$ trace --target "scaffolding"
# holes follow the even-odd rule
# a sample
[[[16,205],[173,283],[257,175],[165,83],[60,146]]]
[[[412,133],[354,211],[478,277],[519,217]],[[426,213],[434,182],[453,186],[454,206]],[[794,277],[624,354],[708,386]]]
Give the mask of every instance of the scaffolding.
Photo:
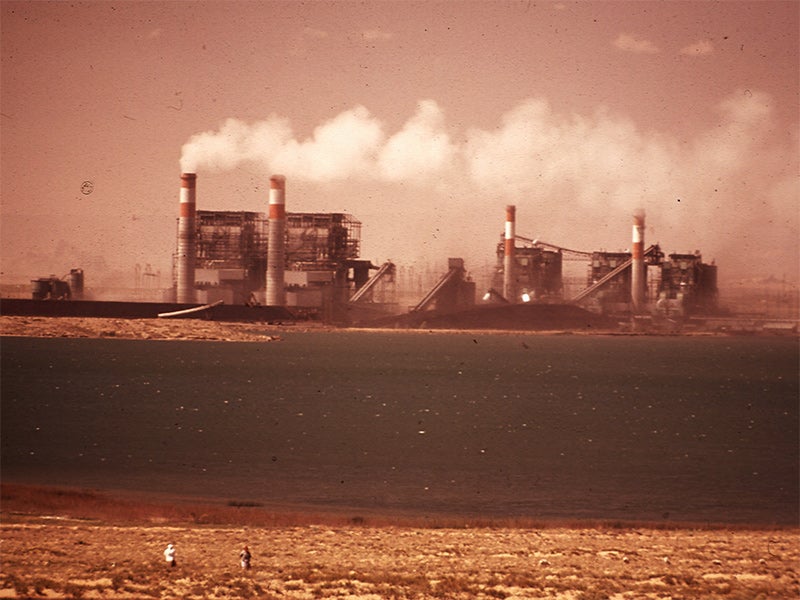
[[[361,223],[349,214],[339,213],[288,213],[286,220],[287,239],[286,244],[287,268],[295,270],[322,269],[335,269],[340,267],[342,262],[359,257],[360,246]]]
[[[243,212],[197,211],[197,243],[196,268],[245,268],[253,262],[265,262],[267,234],[267,222],[262,213]]]
[[[266,263],[268,240],[268,217],[265,213],[225,211],[197,211],[197,268],[245,268],[252,262]],[[286,213],[286,255],[287,269],[307,264],[320,268],[324,266],[334,268],[344,261],[358,257],[360,250],[361,223],[351,215],[342,213]]]
[[[226,287],[234,290],[234,297],[247,302],[253,292],[265,289],[269,230],[269,219],[266,213],[235,211],[196,211],[196,258],[195,265],[198,275],[198,287]],[[346,268],[349,261],[357,258],[360,251],[361,223],[351,215],[343,213],[286,213],[285,249],[286,271],[339,271]]]

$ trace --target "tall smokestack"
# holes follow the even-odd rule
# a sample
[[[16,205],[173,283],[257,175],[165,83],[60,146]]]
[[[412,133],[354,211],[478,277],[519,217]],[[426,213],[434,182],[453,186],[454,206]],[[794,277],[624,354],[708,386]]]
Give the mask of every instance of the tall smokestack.
[[[196,217],[196,173],[182,173],[181,178],[178,231],[177,264],[177,279],[176,302],[181,303],[195,303],[195,266],[196,244],[196,229],[195,225]]]
[[[511,303],[516,303],[515,266],[515,205],[506,205],[506,212],[505,230],[504,241],[504,261],[503,266],[504,270],[503,291],[504,297]]]
[[[644,243],[645,221],[645,212],[641,209],[637,209],[633,215],[632,246],[631,281],[631,286],[632,308],[634,312],[638,312],[644,309],[645,303],[646,281],[646,267],[644,261]]]
[[[269,207],[268,248],[266,282],[266,304],[272,306],[285,306],[285,288],[284,281],[285,259],[285,224],[286,220],[285,205],[285,177],[281,175],[273,175],[270,179]]]

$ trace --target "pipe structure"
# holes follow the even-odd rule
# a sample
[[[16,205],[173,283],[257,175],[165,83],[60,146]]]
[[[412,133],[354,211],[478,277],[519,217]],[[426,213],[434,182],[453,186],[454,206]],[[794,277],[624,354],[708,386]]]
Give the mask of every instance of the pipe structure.
[[[639,209],[633,213],[632,248],[631,277],[631,288],[632,308],[634,312],[639,312],[643,310],[645,306],[646,278],[646,266],[644,260],[644,243],[645,221],[645,214],[643,210]]]
[[[270,179],[269,206],[268,247],[266,281],[266,304],[270,306],[285,306],[286,300],[284,277],[285,265],[285,235],[286,223],[285,200],[285,177],[281,175],[272,175]]]
[[[503,284],[503,295],[508,302],[513,304],[517,302],[516,296],[515,273],[515,212],[516,210],[514,205],[508,205],[506,208],[506,216],[504,238],[504,254],[503,271],[504,275]]]
[[[182,173],[181,178],[178,230],[177,259],[176,266],[177,274],[176,302],[181,303],[195,303],[195,267],[196,245],[196,173]]]

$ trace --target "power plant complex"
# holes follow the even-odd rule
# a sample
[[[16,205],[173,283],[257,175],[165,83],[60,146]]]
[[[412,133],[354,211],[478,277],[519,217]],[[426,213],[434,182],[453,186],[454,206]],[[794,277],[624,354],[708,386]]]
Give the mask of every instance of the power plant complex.
[[[461,258],[448,258],[448,269],[417,302],[403,307],[397,301],[397,269],[391,261],[378,266],[360,258],[361,223],[350,214],[287,212],[286,178],[276,175],[271,177],[267,213],[196,210],[197,174],[183,173],[181,179],[174,272],[175,300],[178,304],[265,306],[285,307],[297,316],[317,318],[325,322],[353,325],[376,323],[398,325],[429,322],[436,315],[455,315],[485,306],[496,309],[521,304],[533,306],[559,306],[585,310],[587,314],[609,317],[685,317],[718,311],[717,266],[703,262],[700,253],[664,255],[658,245],[645,246],[645,212],[634,211],[630,252],[576,251],[516,234],[516,206],[506,206],[504,227],[490,289],[478,291]],[[563,269],[564,262],[585,263],[585,281],[575,290],[567,290]]]
[[[91,286],[92,273],[75,267],[62,277],[53,275],[31,279],[28,289],[5,286],[0,308],[5,315],[97,316],[129,318],[183,317],[276,323],[313,322],[337,326],[446,329],[675,331],[687,329],[777,333],[798,331],[796,292],[783,292],[774,311],[756,312],[756,304],[740,305],[735,312],[720,304],[717,264],[705,262],[700,251],[666,254],[658,244],[648,243],[645,211],[632,210],[630,246],[623,251],[583,250],[524,236],[517,231],[518,206],[508,205],[496,216],[499,235],[493,258],[471,273],[462,257],[438,257],[439,267],[372,262],[361,258],[362,223],[352,214],[340,212],[296,212],[286,177],[271,175],[264,212],[215,210],[198,200],[198,176],[194,173],[181,173],[171,274],[161,286],[161,272],[136,265],[137,288],[110,289]]]
[[[719,307],[716,264],[704,262],[700,252],[666,255],[657,244],[646,244],[645,211],[633,211],[629,250],[613,252],[577,250],[518,234],[516,205],[506,205],[504,223],[498,214],[498,227],[501,231],[493,267],[482,266],[480,289],[461,257],[448,257],[445,269],[418,277],[411,267],[397,267],[391,260],[377,265],[360,257],[362,223],[348,213],[294,212],[285,176],[272,175],[264,212],[198,210],[198,176],[194,173],[181,173],[178,200],[178,211],[171,288],[150,289],[150,299],[160,293],[160,301],[99,302],[85,286],[83,269],[73,269],[63,278],[52,276],[33,279],[30,300],[2,299],[4,314],[143,317],[200,317],[224,320],[284,322],[311,321],[340,326],[410,328],[557,330],[570,329],[673,328],[731,316]],[[137,264],[137,281],[143,279]]]
[[[676,322],[719,314],[716,264],[705,263],[700,253],[665,255],[657,244],[645,245],[645,212],[634,211],[630,251],[617,252],[576,250],[520,235],[516,230],[517,206],[507,205],[493,272],[483,274],[487,289],[478,289],[462,258],[449,257],[444,272],[430,274],[425,288],[402,280],[402,270],[390,261],[377,265],[360,257],[362,223],[348,213],[315,213],[287,211],[287,179],[279,174],[271,176],[265,212],[198,210],[196,173],[182,173],[180,179],[175,249],[172,259],[172,291],[161,302],[95,303],[84,290],[84,270],[75,268],[64,278],[49,276],[32,280],[32,301],[79,300],[83,302],[46,302],[24,307],[7,298],[3,302],[4,314],[65,314],[85,316],[194,316],[241,320],[313,320],[334,325],[396,327],[532,329],[601,328]]]

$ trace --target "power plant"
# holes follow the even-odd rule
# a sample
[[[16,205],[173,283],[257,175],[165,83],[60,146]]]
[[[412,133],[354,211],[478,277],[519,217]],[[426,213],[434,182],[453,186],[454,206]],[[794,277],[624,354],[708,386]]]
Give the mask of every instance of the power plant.
[[[286,179],[279,175],[271,176],[267,213],[195,210],[196,174],[184,173],[181,180],[175,274],[176,302],[208,304],[221,301],[231,304],[280,306],[333,323],[360,324],[406,313],[413,315],[453,314],[482,305],[544,304],[576,306],[602,315],[687,314],[712,313],[717,309],[716,266],[704,264],[699,254],[664,256],[657,244],[645,249],[645,211],[634,211],[631,251],[615,253],[578,251],[516,235],[516,205],[506,206],[503,238],[498,247],[498,263],[491,288],[477,302],[475,286],[461,258],[448,258],[448,269],[417,303],[403,309],[396,301],[394,264],[375,265],[359,258],[361,223],[350,214],[286,212]],[[583,261],[587,267],[586,284],[572,296],[565,293],[562,268],[565,261]]]
[[[25,309],[67,314],[118,311],[137,316],[187,316],[280,322],[304,320],[347,326],[537,329],[645,327],[720,316],[716,264],[704,262],[700,252],[664,255],[658,244],[645,244],[645,213],[641,209],[633,211],[630,250],[615,252],[577,250],[517,234],[517,206],[506,205],[503,229],[496,250],[496,262],[486,289],[478,289],[462,258],[448,257],[447,269],[410,300],[409,290],[398,290],[398,268],[390,260],[378,266],[360,258],[362,224],[351,214],[294,212],[286,209],[294,205],[285,176],[272,175],[264,212],[198,210],[197,203],[198,178],[194,172],[180,174],[177,227],[173,265],[172,302],[136,303],[136,307],[102,307],[56,308],[49,302],[50,307]],[[53,277],[33,280],[32,300],[83,300],[83,270],[74,268],[68,283]],[[10,300],[3,303],[4,313],[9,313]],[[584,269],[584,275],[574,276],[575,269]],[[564,275],[567,266],[574,275]]]
[[[209,304],[221,301],[233,305],[287,307],[300,316],[312,315],[328,322],[350,321],[349,314],[393,310],[394,265],[390,263],[378,266],[359,259],[361,224],[351,215],[343,213],[301,213],[286,211],[286,179],[279,175],[271,176],[267,213],[196,210],[193,227],[187,238],[184,222],[184,188],[182,183],[175,264],[176,301],[180,304],[191,303]],[[180,180],[196,182],[195,174],[183,174]],[[359,311],[368,303],[372,310]],[[377,271],[371,278],[370,270]],[[192,280],[182,274],[191,274]],[[192,247],[193,252],[183,251]]]

